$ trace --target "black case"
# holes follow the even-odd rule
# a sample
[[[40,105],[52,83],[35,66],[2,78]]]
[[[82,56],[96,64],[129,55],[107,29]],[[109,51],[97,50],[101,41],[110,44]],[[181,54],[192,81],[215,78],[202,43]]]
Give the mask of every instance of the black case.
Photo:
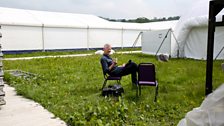
[[[109,85],[108,87],[103,88],[102,93],[103,96],[121,96],[122,94],[123,92],[124,94],[124,90],[122,86],[117,84],[113,85]]]

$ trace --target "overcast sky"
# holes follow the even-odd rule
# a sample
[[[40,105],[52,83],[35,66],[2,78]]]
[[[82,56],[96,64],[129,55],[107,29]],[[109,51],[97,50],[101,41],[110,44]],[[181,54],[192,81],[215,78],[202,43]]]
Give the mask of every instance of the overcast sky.
[[[141,17],[146,17],[150,19],[151,19],[155,17],[161,18],[159,17],[181,16],[186,10],[188,8],[192,5],[195,0],[0,0],[0,7],[4,7],[17,8],[37,10],[48,11],[67,12],[72,13],[91,14],[108,18],[115,19],[131,19]]]

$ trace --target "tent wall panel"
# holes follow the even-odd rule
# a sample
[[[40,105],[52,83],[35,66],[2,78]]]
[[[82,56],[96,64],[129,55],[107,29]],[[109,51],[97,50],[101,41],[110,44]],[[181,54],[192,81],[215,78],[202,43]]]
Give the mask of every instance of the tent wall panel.
[[[178,44],[180,43],[177,43],[176,37],[173,31],[170,32],[172,32],[171,35],[171,57],[179,57],[179,49]],[[172,30],[172,29],[171,28],[171,30]]]
[[[184,52],[185,56],[183,57],[195,58],[199,57],[203,59],[207,58],[206,57],[207,51],[206,49],[207,45],[207,30],[206,32],[204,28],[193,28],[188,36],[188,39],[187,37],[186,42],[184,46]]]
[[[220,52],[222,48],[224,48],[224,27],[216,27],[215,37],[214,42],[214,59],[216,57],[219,52]],[[218,59],[224,59],[224,50],[223,50],[217,58]]]
[[[185,57],[187,57],[197,59],[206,59],[207,55],[207,29],[208,31],[207,27],[194,27],[190,32],[186,40],[186,42],[184,46],[184,51]],[[216,29],[214,43],[214,57],[213,55],[214,59],[220,51],[224,46],[224,27],[217,27]],[[223,59],[224,57],[224,49],[220,55],[219,55],[218,59]]]
[[[142,37],[142,52],[147,54],[151,54],[155,55],[161,44],[163,42],[163,43],[160,49],[158,53],[159,54],[163,53],[164,54],[169,54],[170,56],[171,52],[171,32],[169,32],[168,31],[170,30],[168,29],[164,30],[151,31],[143,32]],[[167,37],[165,37],[166,35],[166,33],[167,35]],[[164,38],[165,38],[164,42],[163,41]],[[168,32],[168,35],[167,33]]]
[[[17,26],[3,25],[1,27],[2,37],[3,35],[1,42],[3,49],[2,49],[3,51],[8,50],[6,51],[27,50],[42,50],[43,45],[42,40],[42,31],[41,27],[22,26]]]
[[[72,49],[87,48],[87,29],[68,28],[59,28],[48,27],[44,28],[44,46],[46,50],[51,49]]]
[[[121,30],[117,29],[119,30],[111,29],[89,29],[89,47],[92,48],[102,48],[105,43],[109,43],[114,47],[121,47],[122,39],[122,30],[120,29]]]

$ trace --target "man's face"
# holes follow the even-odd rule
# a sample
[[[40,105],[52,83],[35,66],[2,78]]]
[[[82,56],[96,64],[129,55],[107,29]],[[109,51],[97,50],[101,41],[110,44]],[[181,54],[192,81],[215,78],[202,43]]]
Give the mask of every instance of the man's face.
[[[110,46],[108,46],[104,48],[104,54],[105,54],[109,55],[111,51],[112,47]]]

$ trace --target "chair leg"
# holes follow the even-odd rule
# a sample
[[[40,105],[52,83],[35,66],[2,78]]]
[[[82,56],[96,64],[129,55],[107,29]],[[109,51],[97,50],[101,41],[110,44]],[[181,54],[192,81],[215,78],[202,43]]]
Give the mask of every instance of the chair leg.
[[[108,79],[105,79],[103,84],[102,89],[106,86],[107,80]]]
[[[139,96],[141,96],[141,86],[139,84]]]
[[[117,83],[121,85],[120,80],[117,80]]]
[[[158,88],[159,88],[157,84],[155,91],[155,97],[154,102],[157,102]]]
[[[137,83],[135,89],[136,87],[136,97],[140,96],[138,94],[138,85]]]

